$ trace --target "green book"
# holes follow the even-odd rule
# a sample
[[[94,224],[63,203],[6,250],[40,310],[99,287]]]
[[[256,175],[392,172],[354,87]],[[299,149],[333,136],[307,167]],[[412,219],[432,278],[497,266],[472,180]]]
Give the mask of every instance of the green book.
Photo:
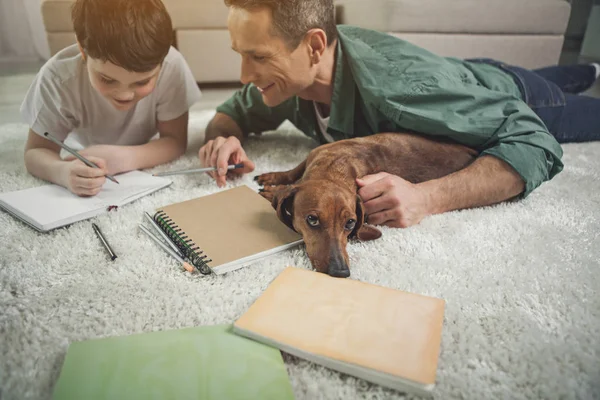
[[[70,344],[53,396],[54,400],[83,399],[161,399],[230,400],[245,399],[282,400],[294,398],[286,368],[279,350],[232,333],[232,325],[213,325],[81,341]]]

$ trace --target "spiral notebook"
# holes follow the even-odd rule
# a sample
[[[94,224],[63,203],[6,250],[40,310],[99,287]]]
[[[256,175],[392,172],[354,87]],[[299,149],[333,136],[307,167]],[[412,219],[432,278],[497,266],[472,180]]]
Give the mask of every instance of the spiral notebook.
[[[442,334],[445,304],[443,299],[403,291],[350,279],[333,278],[325,274],[298,268],[288,267],[283,270],[240,318],[235,322],[233,332],[277,348],[285,352],[335,370],[404,392],[415,393],[429,397],[434,389]]]
[[[168,186],[172,183],[169,179],[157,177],[145,172],[136,170],[117,175],[120,185],[107,180],[102,189],[95,197],[81,197],[58,185],[50,184],[16,191],[0,193],[0,208],[40,232],[45,232],[91,218],[116,208],[127,204]]]
[[[279,220],[270,202],[246,185],[237,187],[186,201],[168,205],[158,209],[153,217],[159,226],[197,269],[204,274],[223,274],[247,266],[275,253],[294,247],[302,243],[302,237]]]

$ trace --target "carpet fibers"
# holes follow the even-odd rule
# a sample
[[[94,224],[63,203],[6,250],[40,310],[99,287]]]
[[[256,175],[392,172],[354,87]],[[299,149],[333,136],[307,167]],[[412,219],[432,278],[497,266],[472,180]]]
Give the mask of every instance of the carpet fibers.
[[[436,215],[409,229],[384,228],[380,240],[349,245],[352,279],[442,298],[447,300],[435,398],[588,399],[600,397],[600,142],[564,145],[565,170],[522,202]],[[0,399],[48,399],[51,395],[70,341],[210,324],[231,323],[243,313],[285,266],[311,267],[302,247],[286,251],[246,268],[221,276],[191,276],[180,271],[175,262],[136,229],[144,211],[219,191],[206,175],[172,176],[173,185],[112,212],[93,219],[103,230],[120,258],[110,263],[88,220],[47,234],[39,234],[5,213],[0,213]],[[402,394],[327,369],[289,355],[284,357],[297,399],[378,399],[403,398]],[[316,144],[285,123],[278,131],[251,138],[246,151],[257,164],[256,173],[294,168]],[[28,175],[21,160],[27,129],[23,124],[0,125],[0,192],[41,185],[42,181]],[[151,171],[197,166],[196,151],[212,111],[191,114],[191,150],[181,159]],[[228,188],[242,184],[258,188],[250,175],[228,183]]]

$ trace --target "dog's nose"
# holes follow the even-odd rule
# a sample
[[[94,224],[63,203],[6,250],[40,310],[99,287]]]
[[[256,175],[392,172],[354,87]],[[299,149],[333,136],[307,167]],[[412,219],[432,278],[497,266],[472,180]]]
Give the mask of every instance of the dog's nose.
[[[350,270],[347,268],[338,268],[334,267],[330,267],[328,270],[328,274],[333,277],[346,278],[350,276]]]
[[[346,278],[350,276],[349,268],[343,256],[338,244],[334,243],[330,249],[330,254],[328,268],[328,274],[333,277]]]

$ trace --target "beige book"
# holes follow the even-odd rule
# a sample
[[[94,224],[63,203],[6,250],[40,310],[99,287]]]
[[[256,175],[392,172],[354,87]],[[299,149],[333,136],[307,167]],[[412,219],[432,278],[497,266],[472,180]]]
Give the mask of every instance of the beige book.
[[[153,218],[170,239],[201,272],[221,274],[247,266],[270,255],[290,248],[302,243],[302,237],[279,220],[270,202],[246,185],[236,187],[186,201],[168,205],[158,209]]]
[[[334,278],[324,274],[303,269],[288,267],[275,279],[252,305],[234,324],[235,333],[278,348],[283,351],[344,373],[404,392],[410,392],[428,396],[434,388],[441,341],[445,303],[442,299],[415,294],[349,279]]]

